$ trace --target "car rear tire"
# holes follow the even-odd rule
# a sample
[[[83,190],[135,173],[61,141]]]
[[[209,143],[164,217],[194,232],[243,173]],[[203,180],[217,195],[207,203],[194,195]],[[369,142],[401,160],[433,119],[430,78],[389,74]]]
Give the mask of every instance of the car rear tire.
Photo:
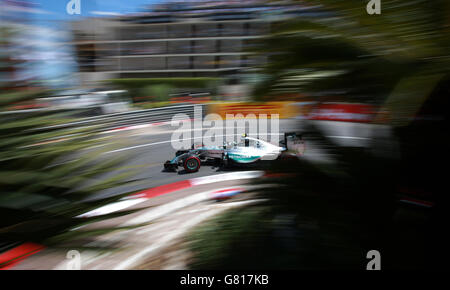
[[[184,168],[186,172],[190,172],[189,173],[198,171],[201,165],[201,162],[199,158],[195,156],[189,156],[184,162]]]

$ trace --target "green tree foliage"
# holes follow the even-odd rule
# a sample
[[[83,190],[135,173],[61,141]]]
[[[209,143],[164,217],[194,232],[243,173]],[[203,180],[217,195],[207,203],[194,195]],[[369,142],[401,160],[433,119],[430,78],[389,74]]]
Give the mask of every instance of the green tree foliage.
[[[123,158],[102,157],[102,153],[112,146],[106,146],[96,149],[91,147],[108,141],[103,137],[99,137],[95,132],[95,128],[67,128],[56,125],[67,122],[68,114],[42,110],[20,113],[9,110],[11,105],[24,100],[31,100],[46,94],[42,92],[27,92],[9,92],[0,96],[0,232],[0,242],[5,244],[28,241],[54,245],[79,234],[86,235],[81,229],[68,234],[68,231],[76,227],[127,213],[125,212],[93,217],[79,218],[77,216],[104,205],[115,201],[131,193],[127,192],[113,196],[96,198],[97,194],[107,189],[131,184],[136,181],[129,178],[134,172],[129,170],[118,174]]]
[[[420,98],[430,90],[442,76],[449,73],[449,63],[450,39],[448,14],[450,6],[447,1],[431,1],[421,0],[404,2],[389,0],[382,0],[382,11],[380,15],[368,15],[364,1],[353,0],[347,1],[336,1],[330,0],[320,1],[310,0],[301,3],[316,5],[319,15],[315,17],[302,17],[286,22],[282,22],[273,28],[272,34],[264,42],[259,51],[270,56],[270,61],[264,71],[271,77],[258,90],[260,96],[269,92],[276,93],[282,91],[307,92],[329,96],[339,95],[342,99],[381,103],[388,99],[390,103],[396,103],[397,99],[405,96],[410,99]],[[413,88],[417,81],[422,83],[420,91]]]
[[[140,96],[143,97],[147,98],[147,100],[152,101],[157,101],[161,102],[168,101],[169,99],[169,95],[171,91],[172,87],[169,85],[163,84],[159,84],[161,85],[157,85],[147,86],[140,90]]]
[[[192,77],[180,78],[174,77],[172,78],[143,78],[121,79],[114,79],[106,81],[121,86],[131,89],[140,88],[147,86],[156,85],[169,85],[178,88],[205,88],[210,87],[215,85],[219,80],[218,78],[198,77]]]
[[[301,1],[319,6],[322,16],[301,18],[277,24],[258,52],[271,56],[265,70],[268,80],[257,89],[260,96],[288,91],[307,93],[317,96],[337,96],[343,101],[360,101],[384,104],[390,111],[394,137],[373,139],[373,145],[365,149],[339,146],[314,127],[314,123],[304,121],[306,144],[314,144],[324,150],[335,161],[324,165],[303,158],[281,161],[270,169],[279,174],[277,178],[262,178],[256,183],[264,186],[255,191],[266,202],[231,211],[196,229],[189,240],[193,254],[191,268],[200,269],[366,269],[366,252],[375,249],[381,251],[382,269],[448,269],[446,248],[449,241],[443,229],[448,222],[450,201],[446,192],[446,171],[437,164],[448,164],[448,141],[449,44],[449,3],[445,1],[404,1],[382,0],[382,15],[368,15],[365,6],[368,1],[339,0]],[[400,187],[406,184],[415,190],[422,189],[438,202],[430,211],[398,203]],[[401,155],[397,152],[385,144],[397,144]],[[420,111],[420,118],[413,118]]]
[[[197,228],[189,238],[190,248],[194,254],[190,266],[194,269],[312,269],[364,269],[367,262],[365,255],[369,249],[377,249],[383,253],[384,268],[394,268],[404,265],[400,257],[412,247],[420,243],[417,235],[407,236],[401,223],[393,223],[395,207],[395,163],[388,159],[375,157],[368,152],[357,148],[342,148],[310,127],[308,140],[321,143],[335,159],[335,163],[316,164],[300,158],[279,160],[271,166],[271,172],[275,177],[270,178],[264,177],[254,183],[263,187],[254,190],[258,199],[266,201],[229,212]],[[404,239],[413,237],[417,240],[407,246],[403,245]],[[418,260],[409,267],[417,267],[422,260]]]

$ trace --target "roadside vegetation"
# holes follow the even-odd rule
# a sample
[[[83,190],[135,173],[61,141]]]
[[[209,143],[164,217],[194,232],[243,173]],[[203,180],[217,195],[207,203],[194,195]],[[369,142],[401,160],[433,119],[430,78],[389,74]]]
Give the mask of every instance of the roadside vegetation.
[[[191,91],[197,91],[202,90],[207,91],[212,95],[216,94],[217,88],[221,81],[220,78],[194,77],[186,77],[184,78],[144,78],[122,79],[115,79],[107,80],[106,82],[125,89],[129,91],[133,98],[133,101],[136,106],[144,108],[150,108],[162,106],[171,102],[171,98],[170,95],[180,91],[186,92]]]
[[[391,260],[389,253],[393,250],[402,250],[403,245],[392,245],[389,241],[406,233],[397,231],[397,225],[393,221],[396,204],[395,199],[394,173],[396,168],[392,160],[378,158],[357,148],[341,148],[319,134],[309,135],[308,139],[320,142],[334,153],[336,164],[323,164],[319,166],[303,159],[295,160],[281,160],[271,169],[271,173],[280,174],[278,178],[262,178],[254,183],[268,186],[257,191],[257,198],[268,200],[265,202],[230,211],[198,227],[188,238],[193,257],[190,267],[195,269],[365,269],[366,262],[365,255],[369,249],[375,248],[382,252],[384,261]],[[414,241],[418,243],[418,237],[413,235]]]

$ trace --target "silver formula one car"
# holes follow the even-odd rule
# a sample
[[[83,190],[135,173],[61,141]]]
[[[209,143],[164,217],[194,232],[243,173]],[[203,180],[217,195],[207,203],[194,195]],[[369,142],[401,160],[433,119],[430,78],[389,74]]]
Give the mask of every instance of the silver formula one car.
[[[222,146],[212,147],[208,147],[201,145],[196,147],[194,146],[189,150],[180,150],[176,152],[176,157],[165,162],[164,167],[165,171],[176,171],[179,167],[183,167],[185,171],[189,173],[198,171],[202,163],[214,164],[218,166],[227,167],[234,164],[251,164],[263,160],[276,160],[283,152],[291,152],[296,155],[301,155],[304,151],[304,143],[300,134],[294,133],[285,133],[284,137],[279,146],[274,145],[265,141],[250,137],[246,135],[243,136],[240,143],[227,144]]]

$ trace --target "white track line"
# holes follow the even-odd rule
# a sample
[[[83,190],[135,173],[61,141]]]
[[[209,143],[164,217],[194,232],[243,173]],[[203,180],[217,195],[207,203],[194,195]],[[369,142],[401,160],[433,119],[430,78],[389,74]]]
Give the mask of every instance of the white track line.
[[[362,137],[361,137],[345,136],[327,136],[325,137],[332,138],[348,139],[363,140],[368,140],[372,138]]]
[[[173,140],[165,140],[167,141],[162,141],[151,143],[144,144],[133,146],[123,148],[110,151],[102,153],[102,154],[106,154],[115,153],[123,151],[131,150],[144,147],[169,143],[173,142],[171,141]],[[199,139],[203,139],[203,137],[192,137],[188,138],[175,140],[178,142],[179,141],[183,141]],[[235,136],[240,134],[227,134],[225,135],[214,135],[214,136],[218,137],[222,137]],[[283,133],[269,133],[265,135],[283,135]]]
[[[223,190],[232,188],[234,187],[225,187],[223,188],[214,189],[194,194],[189,196],[169,203],[164,204],[152,209],[150,209],[146,212],[122,224],[121,226],[130,226],[145,223],[147,223],[165,216],[171,213],[181,209],[195,204],[204,201],[211,199],[211,194],[219,190]],[[240,186],[243,188],[247,188],[246,186]]]
[[[88,212],[77,216],[77,218],[84,217],[89,217],[108,214],[114,212],[119,211],[137,204],[144,202],[148,200],[148,198],[132,198],[134,199],[129,199],[123,200],[109,204]]]
[[[192,186],[207,184],[218,182],[234,180],[247,179],[257,178],[262,176],[264,175],[264,171],[242,171],[240,172],[234,172],[215,175],[212,175],[203,177],[199,177],[191,179],[190,182]],[[214,189],[217,190],[219,189]]]

